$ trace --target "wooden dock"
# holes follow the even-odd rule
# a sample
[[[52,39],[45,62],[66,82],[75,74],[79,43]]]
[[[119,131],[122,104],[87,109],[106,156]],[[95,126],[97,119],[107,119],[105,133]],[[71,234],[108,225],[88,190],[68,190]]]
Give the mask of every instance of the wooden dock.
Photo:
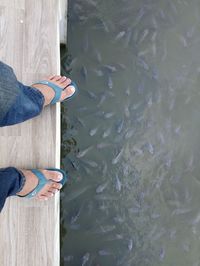
[[[0,0],[0,59],[13,67],[18,78],[20,80],[26,84],[30,84],[49,75],[60,73],[59,32],[59,0]],[[57,196],[47,202],[39,202],[35,200],[20,199],[16,197],[11,197],[7,201],[4,209],[0,215],[0,266],[56,266],[60,265],[59,198],[58,192]],[[26,169],[33,168],[60,167],[60,103],[55,106],[45,108],[41,116],[27,122],[14,126],[0,129],[0,167],[13,166]]]

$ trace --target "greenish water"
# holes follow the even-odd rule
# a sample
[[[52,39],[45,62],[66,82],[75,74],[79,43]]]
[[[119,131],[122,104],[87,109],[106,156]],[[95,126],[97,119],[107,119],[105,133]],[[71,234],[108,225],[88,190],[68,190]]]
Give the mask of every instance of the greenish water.
[[[69,74],[72,79],[76,81],[80,89],[75,98],[62,104],[62,166],[68,171],[71,178],[68,184],[61,193],[61,265],[74,266],[155,266],[159,265],[170,266],[200,266],[200,142],[200,23],[200,1],[193,0],[69,0],[68,49],[62,53],[62,74]]]

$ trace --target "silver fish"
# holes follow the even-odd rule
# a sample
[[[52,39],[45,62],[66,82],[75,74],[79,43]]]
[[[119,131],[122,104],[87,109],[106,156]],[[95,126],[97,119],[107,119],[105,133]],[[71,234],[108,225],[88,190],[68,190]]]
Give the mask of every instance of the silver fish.
[[[113,87],[113,82],[111,77],[109,75],[108,80],[108,85],[109,89],[112,89]]]
[[[105,131],[104,132],[102,136],[104,138],[108,137],[111,133],[112,128],[111,127],[109,128]]]
[[[117,41],[121,39],[125,36],[126,32],[124,31],[120,31],[122,32],[119,32],[115,38],[115,41]]]
[[[107,256],[111,255],[111,252],[110,252],[106,250],[99,250],[98,253],[100,256]]]
[[[76,156],[77,158],[81,158],[85,156],[93,147],[94,146],[91,146],[82,151],[79,151],[77,155]]]
[[[124,124],[124,119],[122,119],[118,121],[117,124],[117,133],[120,134],[123,128]]]
[[[117,191],[121,191],[121,186],[122,188],[121,181],[119,179],[118,175],[116,175],[116,189]]]
[[[93,70],[96,74],[98,77],[102,77],[103,75],[103,71],[101,70],[96,69],[94,70]]]
[[[100,50],[95,49],[95,55],[98,63],[101,63],[102,61],[102,57],[99,51]]]
[[[88,94],[91,99],[97,99],[97,95],[93,92],[91,91],[87,91]]]
[[[104,67],[104,68],[111,72],[116,72],[117,70],[115,66],[111,65],[108,65],[106,64],[102,66]]]
[[[72,216],[70,223],[70,224],[74,224],[78,219],[80,215],[82,209],[81,207],[75,216]]]
[[[82,258],[82,266],[86,266],[84,265],[89,261],[90,257],[90,254],[87,252]]]
[[[128,247],[129,251],[131,251],[133,246],[133,240],[131,238],[128,242]]]
[[[86,67],[84,66],[82,66],[81,69],[81,74],[86,81],[88,73],[88,72]]]
[[[160,252],[159,256],[161,261],[164,259],[165,255],[165,249],[162,247],[160,251]]]
[[[119,152],[115,158],[113,158],[112,163],[113,164],[117,164],[119,161],[123,153],[124,149],[122,148],[120,152]]]
[[[86,186],[77,190],[72,192],[73,193],[68,194],[66,198],[66,202],[72,201],[73,200],[77,198],[81,195],[85,193],[90,187],[89,185],[87,186]]]
[[[102,142],[98,144],[97,143],[97,148],[100,149],[105,148],[111,146],[111,143]]]
[[[67,255],[69,256],[64,257],[64,261],[65,261],[69,262],[73,260],[75,258],[71,255]]]
[[[89,133],[90,136],[94,136],[97,132],[99,127],[97,127],[92,129],[91,129]]]
[[[129,139],[130,138],[134,135],[135,131],[135,129],[130,129],[126,132],[125,137],[125,139]]]
[[[84,160],[84,164],[85,163],[94,168],[95,168],[99,165],[94,161],[88,160]]]
[[[173,210],[172,215],[179,215],[188,213],[192,211],[191,209],[185,208],[182,209],[180,208]]]
[[[81,125],[82,127],[86,127],[85,122],[83,121],[84,120],[79,117],[77,119],[77,120]]]
[[[149,29],[145,29],[142,34],[139,41],[139,44],[141,44],[145,39],[149,33]]]
[[[188,44],[186,38],[184,36],[180,35],[179,37],[180,41],[182,44],[184,48],[188,47]]]
[[[113,112],[108,112],[110,113],[105,113],[104,117],[108,119],[109,118],[110,118],[116,114]]]
[[[108,182],[105,183],[100,185],[96,188],[96,193],[101,193],[105,190],[108,185]]]

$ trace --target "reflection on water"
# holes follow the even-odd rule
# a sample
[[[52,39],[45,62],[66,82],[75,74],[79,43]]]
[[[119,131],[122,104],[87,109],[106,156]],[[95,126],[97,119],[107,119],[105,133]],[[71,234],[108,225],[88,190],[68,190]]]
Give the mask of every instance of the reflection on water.
[[[72,178],[61,194],[61,253],[62,265],[77,266],[119,266],[154,266],[158,265],[171,266],[200,266],[200,204],[200,80],[200,1],[194,0],[69,0],[68,53],[62,57],[62,74],[70,73],[72,78],[77,82],[80,88],[79,94],[72,100],[63,104],[62,123],[62,164]]]

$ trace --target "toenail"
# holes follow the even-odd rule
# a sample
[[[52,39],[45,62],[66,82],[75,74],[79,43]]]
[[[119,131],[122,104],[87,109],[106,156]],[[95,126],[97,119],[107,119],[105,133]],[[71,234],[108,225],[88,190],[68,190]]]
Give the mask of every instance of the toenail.
[[[57,175],[57,179],[58,181],[62,180],[63,176],[61,173],[58,173]]]

